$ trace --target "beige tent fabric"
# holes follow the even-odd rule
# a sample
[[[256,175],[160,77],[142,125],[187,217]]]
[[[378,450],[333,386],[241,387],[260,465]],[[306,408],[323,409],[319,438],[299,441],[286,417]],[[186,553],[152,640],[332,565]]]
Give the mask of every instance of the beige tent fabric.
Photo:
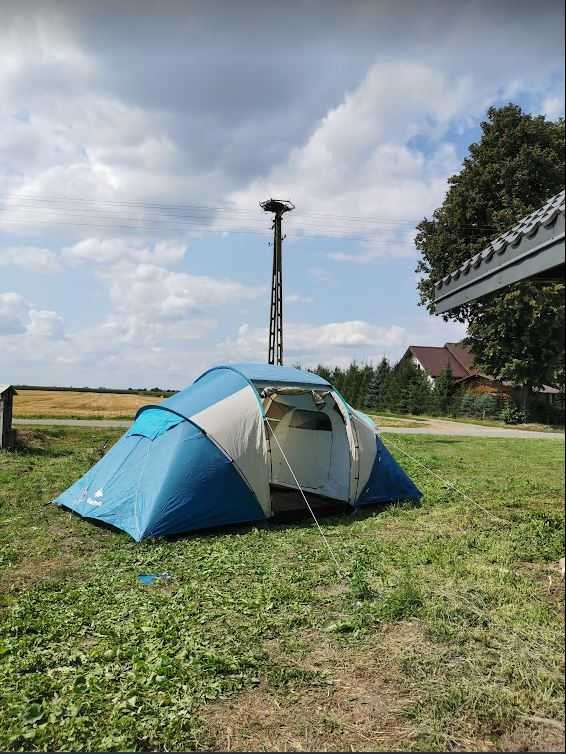
[[[270,431],[274,432],[302,488],[318,494],[346,501],[350,500],[351,455],[345,422],[341,412],[337,410],[334,398],[328,399],[329,391],[325,397],[320,397],[321,403],[317,409],[313,403],[311,391],[272,393],[268,399],[267,413]],[[271,483],[295,487],[295,482],[286,462],[276,442],[271,442]]]

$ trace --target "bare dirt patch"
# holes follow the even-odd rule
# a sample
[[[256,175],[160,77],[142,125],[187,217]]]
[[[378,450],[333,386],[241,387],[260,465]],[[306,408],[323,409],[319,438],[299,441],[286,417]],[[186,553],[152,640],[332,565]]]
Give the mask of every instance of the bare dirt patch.
[[[0,593],[9,589],[17,589],[28,587],[39,582],[61,577],[63,574],[72,570],[74,566],[73,561],[70,557],[56,557],[45,559],[38,557],[30,557],[22,561],[12,568],[6,569],[0,578]]]
[[[500,739],[498,748],[503,751],[517,751],[564,752],[566,745],[564,727],[558,722],[541,718],[538,722],[533,720],[525,724],[521,724]]]
[[[203,711],[203,718],[212,749],[234,751],[369,751],[405,748],[416,733],[402,716],[403,710],[413,701],[399,685],[399,660],[405,650],[423,640],[418,625],[407,624],[387,627],[376,633],[375,646],[364,650],[338,645],[325,634],[318,633],[304,637],[306,650],[304,658],[296,667],[308,672],[318,673],[325,682],[314,686],[275,688],[263,680],[257,688],[208,706]],[[270,641],[265,648],[274,661],[280,662],[286,659],[285,649]]]
[[[30,541],[30,550],[20,553],[18,561],[0,571],[0,593],[28,589],[42,582],[60,580],[71,574],[76,574],[88,558],[96,554],[99,541],[93,537],[79,536],[64,521],[55,525],[40,521],[38,526],[40,530],[38,538]]]

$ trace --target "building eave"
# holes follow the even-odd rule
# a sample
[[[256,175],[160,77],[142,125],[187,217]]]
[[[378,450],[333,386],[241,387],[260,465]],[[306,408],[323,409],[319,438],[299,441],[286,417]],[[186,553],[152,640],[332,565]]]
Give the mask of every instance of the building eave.
[[[435,311],[439,315],[524,279],[564,280],[565,260],[565,192],[562,191],[534,213],[524,218],[512,228],[491,242],[489,246],[435,284]]]

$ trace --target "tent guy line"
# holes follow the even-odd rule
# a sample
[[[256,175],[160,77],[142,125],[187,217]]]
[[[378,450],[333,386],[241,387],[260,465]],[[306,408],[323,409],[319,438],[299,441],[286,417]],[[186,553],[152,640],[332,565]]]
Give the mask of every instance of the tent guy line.
[[[512,524],[509,520],[496,516],[448,480],[443,478],[416,458],[388,438],[388,443],[415,463],[420,466],[443,483],[444,484],[450,487],[465,499],[470,502],[484,513],[496,521],[507,524]]]
[[[315,522],[321,536],[335,564],[338,575],[342,580],[344,578],[344,574],[341,569],[338,559],[325,535],[313,510],[307,499],[301,486],[275,433],[274,429],[266,416],[266,421],[271,431],[271,435],[275,440],[278,446],[282,456],[286,463],[293,477],[307,507]]]

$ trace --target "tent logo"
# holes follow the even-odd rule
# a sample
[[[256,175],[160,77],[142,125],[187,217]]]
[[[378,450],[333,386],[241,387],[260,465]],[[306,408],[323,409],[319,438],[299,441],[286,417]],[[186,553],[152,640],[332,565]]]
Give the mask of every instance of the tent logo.
[[[86,503],[92,506],[96,507],[100,507],[103,503],[102,499],[103,495],[103,490],[99,488],[94,495],[94,499],[90,497],[86,497]],[[87,494],[86,491],[85,489],[85,494]]]

